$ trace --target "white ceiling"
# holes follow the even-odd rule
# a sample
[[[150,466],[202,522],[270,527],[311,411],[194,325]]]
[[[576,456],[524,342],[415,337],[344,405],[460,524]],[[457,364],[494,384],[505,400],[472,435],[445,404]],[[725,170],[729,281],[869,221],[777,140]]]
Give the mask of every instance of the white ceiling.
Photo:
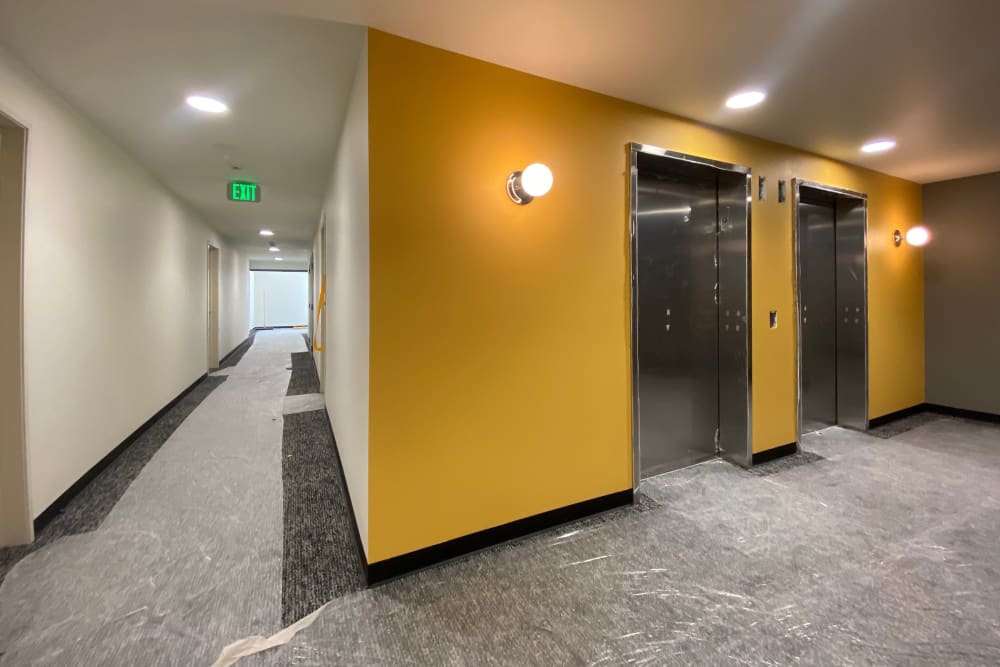
[[[271,228],[287,262],[275,266],[299,265],[309,255],[354,73],[364,34],[362,27],[169,0],[0,0],[0,40],[68,101],[118,143],[224,235],[246,246],[254,257],[271,259],[258,229]],[[262,201],[257,204],[228,202],[224,194],[232,162],[261,183]],[[228,103],[232,111],[219,117],[197,112],[184,105],[186,95],[197,92],[217,96]]]
[[[1000,169],[1000,0],[217,0],[270,11],[363,24],[443,48],[713,124],[824,154],[923,183]],[[729,111],[722,105],[729,94],[746,87],[762,87],[770,94],[765,104],[753,110]],[[864,141],[888,136],[898,140],[898,149],[885,155],[863,155],[857,150]]]
[[[223,234],[249,247],[254,258],[270,258],[257,229],[274,228],[283,255],[292,263],[308,257],[363,36],[363,24],[468,55],[922,182],[1000,170],[1000,41],[994,36],[1000,21],[999,0],[88,0],[0,0],[0,40],[81,112],[112,137]],[[262,184],[261,204],[227,203],[223,192],[234,162]],[[233,111],[219,118],[188,110],[182,99],[193,91],[216,95],[228,101]],[[754,110],[730,111],[722,105],[728,94],[751,86],[768,90],[768,101]],[[899,141],[895,152],[866,156],[857,150],[863,141],[888,136]]]

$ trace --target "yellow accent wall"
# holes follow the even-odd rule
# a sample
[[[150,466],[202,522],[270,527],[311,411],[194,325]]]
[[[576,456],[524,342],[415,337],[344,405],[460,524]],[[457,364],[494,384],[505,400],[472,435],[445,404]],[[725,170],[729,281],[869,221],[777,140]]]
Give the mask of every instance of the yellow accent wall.
[[[631,487],[628,214],[628,143],[634,141],[751,167],[754,175],[768,176],[770,196],[752,207],[753,431],[755,452],[796,441],[796,395],[791,202],[778,205],[774,190],[777,179],[803,178],[869,194],[870,402],[872,417],[923,402],[923,277],[920,251],[892,246],[890,232],[921,220],[920,186],[780,145],[716,129],[641,106],[423,45],[378,31],[369,32],[371,286],[369,560],[375,562],[524,517]],[[528,206],[515,206],[505,195],[507,173],[538,160],[551,166],[555,180],[551,192]],[[779,328],[768,329],[768,310],[779,310]]]

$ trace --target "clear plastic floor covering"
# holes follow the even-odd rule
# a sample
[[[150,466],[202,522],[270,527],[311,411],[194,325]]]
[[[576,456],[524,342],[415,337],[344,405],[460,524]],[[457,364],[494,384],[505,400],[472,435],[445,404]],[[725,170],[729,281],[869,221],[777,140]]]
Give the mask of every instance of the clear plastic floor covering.
[[[1000,427],[948,418],[928,423],[888,440],[833,428],[806,437],[801,454],[746,471],[722,462],[707,463],[643,482],[643,503],[571,524],[336,599],[288,645],[243,660],[240,665],[340,665],[899,664],[916,665],[1000,663]],[[157,453],[97,531],[61,540],[15,565],[0,590],[0,663],[14,665],[211,665],[224,645],[246,636],[280,630],[282,537],[281,436],[289,352],[305,349],[298,333],[263,332],[224,384],[210,395]]]

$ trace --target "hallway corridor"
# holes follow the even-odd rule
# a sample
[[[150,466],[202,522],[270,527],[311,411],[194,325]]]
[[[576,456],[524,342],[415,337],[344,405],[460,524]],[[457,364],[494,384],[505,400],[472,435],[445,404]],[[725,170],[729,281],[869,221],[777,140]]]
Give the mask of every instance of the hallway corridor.
[[[1000,88],[993,83],[1000,68],[1000,0],[953,3],[905,0],[635,0],[628,2],[445,0],[0,0],[0,667],[510,666],[809,665],[1000,665],[1000,309],[988,308],[1000,291]]]
[[[298,433],[289,424],[323,423],[322,397],[316,393],[285,397],[299,387],[318,391],[306,372],[292,385],[292,356],[305,357],[315,378],[302,333],[294,330],[260,331],[237,365],[216,371],[205,382],[221,382],[181,423],[139,473],[96,530],[66,536],[27,556],[8,573],[0,589],[0,659],[5,664],[54,664],[184,665],[211,664],[224,640],[279,626],[283,615],[283,442]],[[305,519],[347,518],[326,508],[323,514],[305,513]],[[356,564],[336,563],[338,569],[355,572]],[[116,481],[100,478],[93,485],[107,487]],[[325,555],[332,559],[342,552],[327,548]],[[302,486],[293,482],[284,495]],[[351,542],[348,557],[358,558]],[[313,438],[330,437],[320,430]]]
[[[300,332],[259,331],[240,362],[214,374],[224,379],[163,443],[96,529],[51,541],[12,568],[0,587],[0,665],[212,665],[226,644],[251,635],[270,635],[329,601],[315,623],[273,651],[245,658],[240,665],[497,664],[509,665],[616,664],[982,664],[1000,661],[1000,595],[993,581],[999,539],[1000,426],[947,417],[925,418],[875,437],[834,427],[805,437],[802,453],[745,470],[718,460],[645,480],[635,504],[493,548],[365,590],[336,463],[315,391],[318,383]]]

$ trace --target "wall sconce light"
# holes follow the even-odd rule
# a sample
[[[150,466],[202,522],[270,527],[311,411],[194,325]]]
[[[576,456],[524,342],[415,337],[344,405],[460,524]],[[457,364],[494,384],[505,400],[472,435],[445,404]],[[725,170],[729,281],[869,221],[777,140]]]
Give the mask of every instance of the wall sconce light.
[[[894,231],[893,236],[894,245],[897,247],[901,246],[904,238],[908,244],[917,247],[923,247],[930,241],[930,232],[924,227],[918,226],[910,229],[906,232],[905,236],[898,229]]]
[[[526,167],[521,171],[512,172],[507,179],[507,192],[512,201],[520,205],[528,204],[536,197],[545,195],[550,189],[553,183],[553,176],[551,171],[545,164],[535,163]]]

